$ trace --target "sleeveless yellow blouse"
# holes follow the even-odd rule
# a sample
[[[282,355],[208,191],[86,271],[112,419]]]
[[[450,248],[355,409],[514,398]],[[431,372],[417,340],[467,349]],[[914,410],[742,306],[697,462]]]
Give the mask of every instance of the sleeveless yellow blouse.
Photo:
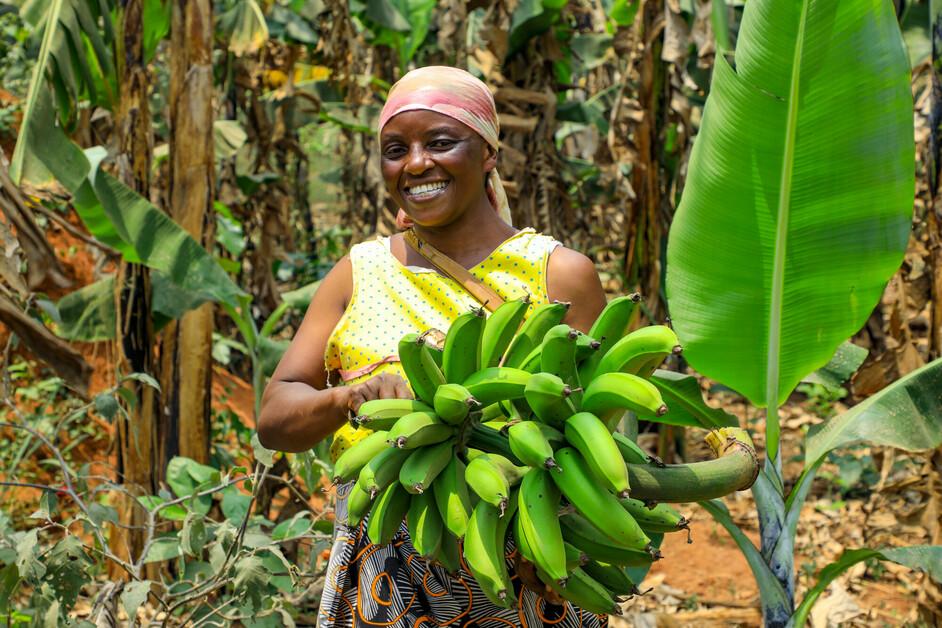
[[[352,297],[344,313],[329,338],[325,354],[327,372],[338,372],[345,384],[359,383],[382,372],[394,372],[404,377],[397,355],[398,343],[403,335],[434,329],[446,332],[457,315],[481,306],[458,282],[431,269],[404,266],[391,252],[387,236],[355,245],[350,251],[353,279]],[[549,255],[559,242],[527,227],[503,242],[485,259],[470,269],[470,273],[494,290],[506,301],[530,295],[531,303],[528,315],[535,306],[547,302],[546,271]],[[334,435],[330,453],[334,461],[344,451],[370,433],[367,429],[344,425]]]

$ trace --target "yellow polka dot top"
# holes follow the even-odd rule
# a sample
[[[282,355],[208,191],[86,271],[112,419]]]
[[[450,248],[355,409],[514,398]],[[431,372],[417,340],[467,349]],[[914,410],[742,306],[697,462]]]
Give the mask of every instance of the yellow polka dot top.
[[[343,315],[330,336],[325,353],[325,366],[329,372],[338,372],[345,384],[357,383],[383,372],[396,372],[404,377],[397,355],[398,342],[404,334],[436,329],[445,333],[456,316],[481,305],[456,282],[432,269],[404,266],[391,252],[388,236],[355,245],[350,251],[353,279],[353,295]],[[487,257],[468,271],[508,301],[530,295],[530,311],[537,305],[547,302],[546,271],[549,255],[559,242],[527,227],[503,242]],[[355,429],[345,424],[335,433],[330,455],[334,461],[347,448],[370,433],[366,428]]]

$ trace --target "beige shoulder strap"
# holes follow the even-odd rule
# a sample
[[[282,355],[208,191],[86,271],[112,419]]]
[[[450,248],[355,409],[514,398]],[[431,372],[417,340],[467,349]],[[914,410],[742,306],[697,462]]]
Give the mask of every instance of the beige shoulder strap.
[[[430,244],[419,238],[412,228],[404,231],[404,237],[407,243],[439,270],[459,283],[465,290],[488,310],[492,312],[504,303],[503,299],[493,290],[473,275],[466,269]]]

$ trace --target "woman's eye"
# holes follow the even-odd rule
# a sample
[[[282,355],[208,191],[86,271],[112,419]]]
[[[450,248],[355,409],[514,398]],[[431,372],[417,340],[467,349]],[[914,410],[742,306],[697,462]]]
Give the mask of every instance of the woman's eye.
[[[439,139],[431,142],[431,147],[440,149],[445,148],[449,148],[455,144],[455,140],[445,139]]]
[[[383,154],[385,158],[393,159],[401,156],[405,152],[402,147],[398,146],[391,146],[384,149]]]

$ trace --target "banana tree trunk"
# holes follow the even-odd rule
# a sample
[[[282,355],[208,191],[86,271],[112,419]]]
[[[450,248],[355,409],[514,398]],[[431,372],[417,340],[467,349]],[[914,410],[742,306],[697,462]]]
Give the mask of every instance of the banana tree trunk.
[[[169,104],[170,128],[169,212],[172,218],[206,248],[210,248],[214,239],[213,203],[214,181],[212,37],[213,33],[212,4],[209,0],[175,0],[172,8]],[[165,460],[177,454],[205,463],[209,461],[213,310],[212,303],[206,303],[168,324],[162,332],[160,359],[160,380],[163,397],[163,418],[166,422],[167,436],[162,445]]]
[[[661,221],[661,175],[658,151],[661,144],[660,134],[663,117],[662,106],[667,67],[661,58],[663,43],[662,31],[665,8],[663,0],[642,0],[634,25],[639,57],[637,61],[639,78],[637,97],[643,115],[633,131],[633,143],[637,152],[637,160],[633,166],[631,183],[636,195],[630,214],[625,222],[626,228],[623,267],[628,287],[638,286],[649,310],[655,317],[664,311],[661,302],[661,263],[662,241],[665,233]]]
[[[129,404],[122,398],[126,413],[119,413],[117,421],[118,456],[117,466],[118,478],[128,493],[120,495],[118,507],[120,525],[115,527],[110,538],[111,549],[119,556],[135,561],[144,549],[145,512],[134,503],[133,495],[156,494],[165,467],[158,456],[158,444],[163,440],[159,427],[159,395],[154,388],[136,380],[130,380],[124,384],[134,402]],[[121,93],[116,115],[116,128],[119,146],[117,161],[118,173],[122,181],[144,196],[149,197],[152,140],[148,96],[150,77],[144,58],[143,23],[143,0],[129,0],[124,6],[118,22],[121,30],[117,43]],[[117,325],[114,361],[120,374],[137,372],[155,375],[154,353],[155,338],[151,317],[151,275],[145,266],[121,261],[116,284],[116,317]],[[120,569],[113,569],[112,578],[127,577]]]

